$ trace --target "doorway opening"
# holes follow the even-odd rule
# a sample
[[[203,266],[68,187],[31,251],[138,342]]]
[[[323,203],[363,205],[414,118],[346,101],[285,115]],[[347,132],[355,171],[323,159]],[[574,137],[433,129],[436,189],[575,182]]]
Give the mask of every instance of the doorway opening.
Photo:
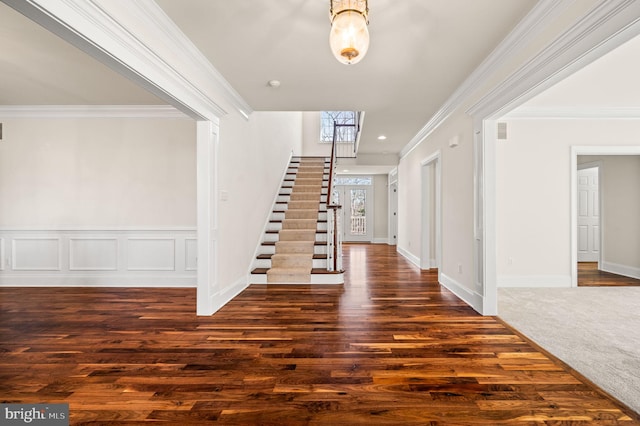
[[[333,191],[334,197],[341,206],[342,204],[343,242],[372,242],[374,225],[373,210],[374,206],[373,201],[373,180],[372,176],[339,176],[336,179]]]
[[[441,257],[441,178],[440,151],[438,151],[421,162],[422,196],[422,203],[421,211],[422,223],[421,254],[420,263],[421,269],[440,269]]]
[[[637,200],[637,182],[632,176],[624,173],[630,166],[634,171],[638,169],[637,160],[640,148],[636,146],[574,146],[571,150],[571,258],[571,282],[573,287],[585,285],[640,285],[640,268],[636,267],[637,259],[626,259],[637,251],[635,233],[640,224],[636,214],[632,213]],[[590,186],[586,176],[595,176],[593,168],[597,168],[597,199],[589,198]],[[595,231],[588,221],[595,222],[588,214],[589,208],[598,214],[598,227]],[[592,245],[597,248],[597,257],[593,252]]]

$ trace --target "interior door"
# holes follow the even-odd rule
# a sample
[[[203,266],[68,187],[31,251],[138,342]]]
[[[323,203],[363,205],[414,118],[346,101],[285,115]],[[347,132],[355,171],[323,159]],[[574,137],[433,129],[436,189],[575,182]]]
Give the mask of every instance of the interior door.
[[[371,242],[373,238],[373,215],[372,190],[371,186],[359,185],[348,186],[336,186],[335,191],[338,199],[343,208],[342,209],[343,218],[342,222],[343,226],[343,241],[348,242]]]
[[[577,224],[578,250],[577,257],[579,262],[595,262],[599,261],[600,247],[600,223],[599,200],[598,167],[593,167],[584,169],[578,170],[578,213]]]

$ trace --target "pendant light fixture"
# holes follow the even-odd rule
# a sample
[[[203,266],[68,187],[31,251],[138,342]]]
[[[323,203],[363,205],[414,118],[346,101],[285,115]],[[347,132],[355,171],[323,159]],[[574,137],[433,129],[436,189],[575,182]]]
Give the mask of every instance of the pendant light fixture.
[[[360,62],[367,52],[369,45],[368,18],[368,0],[330,0],[331,29],[330,36],[330,47],[333,54],[339,62],[346,64],[354,64]]]

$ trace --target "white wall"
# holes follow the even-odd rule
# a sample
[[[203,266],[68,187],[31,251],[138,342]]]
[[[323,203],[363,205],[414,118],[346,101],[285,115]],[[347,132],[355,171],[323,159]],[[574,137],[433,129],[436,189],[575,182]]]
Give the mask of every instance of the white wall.
[[[588,163],[598,161],[602,164],[601,171],[602,228],[603,241],[601,243],[602,255],[601,269],[625,275],[632,275],[640,279],[640,156],[587,156],[578,156],[578,164]]]
[[[507,121],[508,129],[508,140],[497,142],[497,211],[496,215],[497,233],[497,273],[499,286],[571,286],[571,251],[570,182],[571,170],[570,147],[574,145],[583,146],[595,145],[638,146],[637,135],[640,130],[640,120],[560,120],[512,119]],[[633,184],[636,194],[640,180]],[[617,197],[617,191],[612,191],[612,197]]]
[[[257,247],[261,240],[263,230],[272,209],[274,200],[280,187],[285,170],[291,155],[302,155],[302,112],[254,112],[247,121],[238,114],[231,114],[222,118],[220,122],[219,167],[219,191],[226,194],[227,200],[219,199],[219,271],[218,278],[222,293],[228,289],[233,293],[246,286],[250,267]]]
[[[307,156],[318,156],[331,157],[331,144],[324,143],[320,143],[320,112],[311,111],[311,112],[302,112],[302,126],[303,138],[302,155]]]
[[[196,250],[195,239],[196,202],[195,191],[195,122],[190,119],[87,119],[58,118],[54,119],[3,119],[3,140],[0,145],[0,285],[65,285],[154,286],[195,286]]]

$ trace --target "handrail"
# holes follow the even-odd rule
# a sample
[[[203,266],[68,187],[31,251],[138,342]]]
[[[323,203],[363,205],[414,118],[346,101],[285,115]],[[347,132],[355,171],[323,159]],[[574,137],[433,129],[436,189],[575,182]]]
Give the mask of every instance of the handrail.
[[[327,199],[327,205],[334,205],[333,194],[333,184],[335,169],[334,167],[336,159],[337,122],[334,120],[333,138],[332,145],[330,165],[329,180]]]
[[[339,225],[338,212],[342,207],[335,202],[333,191],[335,172],[335,167],[337,159],[337,153],[336,149],[337,141],[337,129],[340,125],[334,120],[333,137],[331,155],[328,190],[327,197],[327,271],[339,271],[342,269],[341,252],[341,242]]]

